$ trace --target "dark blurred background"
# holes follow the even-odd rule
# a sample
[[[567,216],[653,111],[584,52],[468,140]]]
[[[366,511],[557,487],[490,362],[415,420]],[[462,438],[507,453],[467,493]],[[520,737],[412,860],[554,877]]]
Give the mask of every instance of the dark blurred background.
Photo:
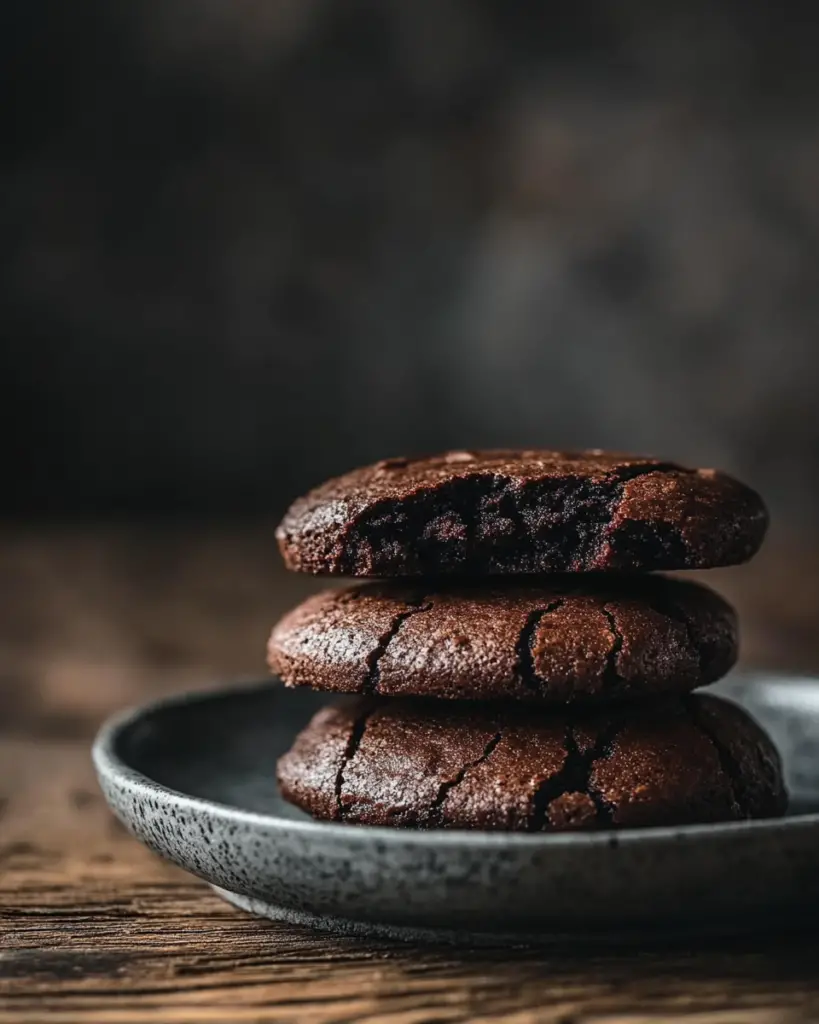
[[[765,493],[776,523],[767,549],[750,568],[723,575],[749,626],[746,649],[761,662],[819,667],[816,624],[819,611],[819,347],[819,68],[814,5],[729,2],[510,3],[500,0],[167,0],[138,3],[7,0],[0,8],[0,72],[4,99],[0,366],[4,509],[8,520],[29,525],[0,551],[7,648],[71,627],[51,690],[72,701],[94,658],[106,687],[127,643],[148,663],[224,672],[258,667],[271,614],[294,597],[266,598],[276,563],[270,526],[293,496],[328,475],[375,458],[460,446],[600,446],[629,449],[732,470]],[[68,543],[32,523],[132,521],[173,517],[178,533],[123,546],[97,525]],[[193,544],[194,522],[261,519],[261,529]],[[190,641],[174,646],[179,619],[204,600],[210,614],[185,627]]]
[[[819,513],[819,420],[817,414],[819,299],[819,65],[810,7],[750,2],[507,3],[502,0],[165,0],[139,4],[6,1],[0,14],[0,71],[11,118],[3,134],[2,413],[7,443],[3,489],[9,511],[38,514],[279,511],[296,491],[363,460],[454,445],[615,446],[724,466],[760,486],[780,521],[811,528]]]

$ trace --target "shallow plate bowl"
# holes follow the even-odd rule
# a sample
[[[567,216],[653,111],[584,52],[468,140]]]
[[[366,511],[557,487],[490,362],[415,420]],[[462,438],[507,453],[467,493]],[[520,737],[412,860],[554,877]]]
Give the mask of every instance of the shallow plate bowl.
[[[235,904],[266,916],[348,932],[492,942],[679,934],[732,933],[756,927],[782,928],[809,920],[819,907],[819,679],[762,675],[733,677],[713,689],[743,705],[769,732],[783,756],[792,807],[786,819],[708,825],[549,835],[403,830],[315,822],[282,800],[275,783],[275,761],[327,696],[261,683],[171,698],[115,717],[98,733],[93,752],[99,780],[110,807],[131,832],[153,850],[204,879]]]

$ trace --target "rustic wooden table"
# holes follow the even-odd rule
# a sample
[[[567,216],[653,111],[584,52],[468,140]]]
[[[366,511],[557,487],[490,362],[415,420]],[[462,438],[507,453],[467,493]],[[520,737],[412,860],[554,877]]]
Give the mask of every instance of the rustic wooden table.
[[[715,1024],[819,1020],[819,935],[753,935],[729,944],[626,950],[476,950],[409,946],[341,939],[254,919],[219,901],[204,885],[159,860],[126,835],[107,811],[95,786],[87,750],[95,728],[109,711],[163,692],[262,672],[265,631],[279,613],[316,584],[284,576],[271,549],[269,529],[187,530],[4,530],[0,542],[0,1022],[191,1022],[380,1020],[397,1022],[510,1020],[623,1024],[670,1019]],[[711,576],[746,616],[746,660],[808,670],[819,667],[817,574],[798,572],[805,554],[774,545],[753,566]]]

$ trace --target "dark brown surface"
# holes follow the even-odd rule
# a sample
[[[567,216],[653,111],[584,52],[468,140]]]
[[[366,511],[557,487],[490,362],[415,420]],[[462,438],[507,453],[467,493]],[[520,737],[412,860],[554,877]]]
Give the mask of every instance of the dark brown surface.
[[[574,453],[522,451],[454,451],[423,459],[391,458],[328,481],[293,503],[278,530],[279,545],[288,568],[298,571],[353,576],[407,576],[458,573],[471,575],[606,570],[648,570],[704,568],[745,562],[759,549],[767,527],[767,512],[758,494],[732,478],[710,469],[693,470],[648,458],[595,451]]]
[[[63,1024],[218,1024],[305,1020],[325,1023],[356,1020],[419,1024],[428,1020],[565,1024],[642,1024],[667,1019],[702,1024],[777,1024],[819,1019],[819,939],[810,932],[800,937],[761,933],[729,944],[688,943],[675,948],[514,950],[429,949],[335,938],[253,919],[221,902],[202,884],[154,857],[117,826],[98,794],[87,753],[92,733],[106,713],[175,690],[263,672],[259,642],[276,616],[306,595],[311,581],[283,574],[270,550],[269,528],[244,525],[234,530],[168,529],[0,530],[0,1020],[5,1024],[40,1024],[45,1017]],[[771,544],[748,569],[708,574],[737,607],[744,622],[744,662],[806,671],[819,669],[819,554],[803,542],[789,546]]]
[[[732,608],[708,587],[658,576],[570,575],[530,583],[500,582],[448,584],[442,581],[415,585],[387,582],[321,592],[286,614],[274,628],[268,646],[268,665],[286,684],[340,692],[473,699],[507,698],[540,703],[602,702],[688,691],[723,677],[737,657],[737,621]]]
[[[364,698],[327,707],[318,712],[278,763],[279,783],[283,796],[317,818],[375,825],[424,828],[459,828],[533,832],[587,828],[685,824],[782,815],[786,802],[778,754],[758,726],[737,707],[709,695],[699,694],[653,706],[638,705],[572,717],[511,705],[492,706],[406,699]]]

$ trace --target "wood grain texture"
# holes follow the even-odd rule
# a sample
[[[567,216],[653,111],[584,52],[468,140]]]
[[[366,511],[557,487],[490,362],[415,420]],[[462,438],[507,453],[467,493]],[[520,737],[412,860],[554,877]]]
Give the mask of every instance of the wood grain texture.
[[[666,1019],[711,1024],[819,1021],[819,936],[760,935],[704,948],[471,950],[342,939],[254,919],[221,902],[202,884],[159,860],[130,838],[107,811],[94,780],[87,749],[94,728],[109,710],[165,691],[261,670],[266,629],[274,617],[312,585],[277,574],[264,532],[96,535],[88,531],[49,536],[5,534],[0,545],[0,1024],[33,1024],[42,1020],[98,1024],[302,1021],[505,1021],[599,1024],[639,1024]],[[807,642],[794,653],[800,619],[780,639],[807,667],[818,652]],[[762,580],[745,592],[776,602],[776,590]]]

